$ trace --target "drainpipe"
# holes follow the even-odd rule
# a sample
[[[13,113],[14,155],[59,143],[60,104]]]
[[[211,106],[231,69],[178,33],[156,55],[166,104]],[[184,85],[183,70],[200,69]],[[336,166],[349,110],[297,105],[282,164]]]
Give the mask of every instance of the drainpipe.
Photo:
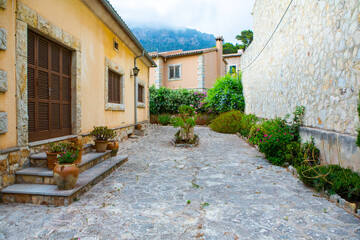
[[[134,73],[134,104],[135,120],[135,127],[137,124],[137,80],[136,82],[137,76],[136,77]],[[142,55],[136,56],[134,59],[134,68],[138,67],[137,66],[137,59],[144,56],[145,52],[145,50],[143,50]]]

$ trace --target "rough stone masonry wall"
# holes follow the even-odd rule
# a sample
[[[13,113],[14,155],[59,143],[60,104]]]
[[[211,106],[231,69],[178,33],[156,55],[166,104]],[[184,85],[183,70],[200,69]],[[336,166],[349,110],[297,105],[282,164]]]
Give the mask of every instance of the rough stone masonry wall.
[[[256,0],[254,8],[254,41],[242,57],[243,82],[247,113],[252,113],[265,118],[283,117],[288,113],[292,113],[297,105],[302,105],[306,107],[304,122],[305,126],[325,130],[333,131],[344,134],[354,135],[359,121],[356,108],[360,82],[360,0],[294,0],[278,29],[266,48],[250,67],[246,68],[259,53],[271,35],[291,0]]]

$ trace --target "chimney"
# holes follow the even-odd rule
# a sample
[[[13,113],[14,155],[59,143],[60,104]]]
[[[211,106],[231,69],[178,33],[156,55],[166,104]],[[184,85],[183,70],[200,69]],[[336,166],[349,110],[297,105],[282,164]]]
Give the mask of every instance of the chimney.
[[[216,47],[221,55],[222,55],[223,49],[223,38],[222,36],[218,36],[217,38],[216,36]]]
[[[217,65],[217,77],[215,78],[218,78],[225,75],[225,65],[223,61],[223,37],[221,36],[217,37],[216,38],[216,47],[218,51],[217,52],[217,61],[216,59]]]
[[[243,54],[244,52],[244,50],[242,49],[238,49],[237,53],[238,51],[238,54]]]

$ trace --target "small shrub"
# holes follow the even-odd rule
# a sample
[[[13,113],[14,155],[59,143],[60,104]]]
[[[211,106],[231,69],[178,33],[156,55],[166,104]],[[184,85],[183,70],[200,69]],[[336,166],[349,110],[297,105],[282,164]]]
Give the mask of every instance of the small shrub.
[[[229,133],[233,134],[239,132],[241,129],[241,120],[244,115],[241,111],[234,110],[222,114],[215,118],[210,125],[210,127],[213,131],[223,133]]]
[[[196,114],[194,108],[190,106],[189,106],[184,105],[179,108],[179,117],[173,118],[171,119],[171,123],[173,127],[178,128],[176,127],[180,127],[180,130],[177,135],[175,133],[175,137],[183,141],[190,141],[194,140],[194,134],[193,130],[196,125],[195,118],[196,120]]]
[[[159,115],[158,118],[158,122],[162,125],[169,125],[171,122],[171,115],[167,114],[162,114],[164,115]]]
[[[286,146],[291,143],[294,139],[294,134],[293,134],[289,132],[284,132],[279,130],[279,131],[264,135],[262,140],[259,141],[259,148],[260,152],[264,153],[266,158],[267,158],[272,164],[280,166],[284,164],[286,160],[286,156],[287,150]]]
[[[248,140],[250,144],[254,145],[258,145],[260,141],[261,139],[262,141],[264,134],[265,136],[265,132],[262,126],[257,124],[258,125],[253,125],[250,130]]]
[[[313,164],[317,164],[320,156],[320,150],[315,146],[314,139],[312,136],[310,142],[308,141],[302,145],[302,147],[301,152],[304,159],[304,160],[308,160]]]
[[[338,165],[329,165],[325,166],[317,165],[316,166],[302,165],[297,168],[298,173],[301,180],[307,185],[313,187],[318,191],[325,190],[333,194],[337,194],[349,201],[360,202],[360,175],[357,173],[349,169],[345,169]]]
[[[208,94],[205,100],[207,104],[207,108],[211,109],[216,112],[223,113],[232,110],[239,110],[244,111],[245,107],[245,100],[243,94],[243,89],[241,81],[241,75],[227,75],[223,77],[221,77],[217,80],[212,88],[208,90]]]
[[[211,114],[205,113],[199,113],[196,118],[196,124],[199,125],[209,125],[211,122],[216,116]]]
[[[241,120],[241,128],[239,132],[242,136],[247,137],[249,136],[251,128],[258,122],[258,118],[254,115],[250,114],[248,115],[243,115],[242,119]]]

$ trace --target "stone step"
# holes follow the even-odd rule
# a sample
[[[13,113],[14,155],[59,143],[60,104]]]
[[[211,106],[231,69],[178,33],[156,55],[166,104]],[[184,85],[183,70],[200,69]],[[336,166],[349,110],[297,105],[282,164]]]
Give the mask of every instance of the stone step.
[[[47,167],[47,157],[45,152],[41,152],[43,153],[31,154],[29,158],[30,160],[30,166],[37,167]],[[83,155],[87,154],[88,153],[92,152],[92,144],[84,144],[83,151]]]
[[[31,184],[55,184],[53,177],[53,171],[48,169],[47,167],[29,167],[16,172],[15,174],[16,178],[16,183]],[[82,160],[79,165],[80,173],[85,171],[107,159],[111,157],[111,152],[112,151],[108,150],[103,153],[91,152],[86,154],[82,156]]]
[[[81,195],[90,189],[91,187],[99,182],[107,176],[118,167],[127,161],[128,156],[122,155],[118,155],[118,156],[110,158],[106,160],[86,171],[80,174],[75,188],[70,190],[59,190],[56,185],[34,184],[15,184],[6,188],[1,191],[2,197],[2,201],[5,203],[29,203],[41,205],[54,205],[56,206],[69,205],[75,200],[79,199]]]

